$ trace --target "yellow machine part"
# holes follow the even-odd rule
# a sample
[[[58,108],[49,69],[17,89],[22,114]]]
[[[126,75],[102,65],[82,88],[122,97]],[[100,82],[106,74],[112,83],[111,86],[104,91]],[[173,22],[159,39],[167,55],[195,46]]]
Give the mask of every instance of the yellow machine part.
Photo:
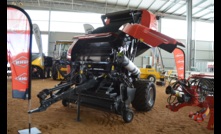
[[[158,72],[153,68],[140,68],[140,73],[141,71],[140,78],[143,79],[147,79],[148,76],[151,75],[155,76],[157,80],[158,79],[162,78],[164,77],[160,75],[160,72]]]
[[[44,65],[41,64],[45,62],[41,60],[44,60],[40,57],[39,57],[37,58],[36,59],[32,61],[32,65],[40,67],[43,71],[44,69]]]
[[[60,72],[61,71],[66,74],[67,74],[67,71],[68,69],[64,67],[62,67],[61,69],[60,67]],[[59,73],[59,71],[58,71],[57,75],[58,73],[57,78],[57,79],[61,80],[65,78]]]

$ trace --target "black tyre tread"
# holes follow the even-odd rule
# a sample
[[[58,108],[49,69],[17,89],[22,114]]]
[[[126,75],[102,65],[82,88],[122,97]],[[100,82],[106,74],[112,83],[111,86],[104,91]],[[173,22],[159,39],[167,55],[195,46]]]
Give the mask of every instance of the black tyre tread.
[[[138,111],[150,111],[154,105],[156,96],[156,90],[155,85],[151,82],[139,80],[139,81],[134,82],[134,85],[136,89],[134,100],[133,99],[132,104],[133,108],[134,108]],[[147,92],[145,89],[151,87],[149,86],[153,86],[154,94],[154,101],[152,106],[151,106],[148,104],[146,96]]]
[[[130,109],[128,109],[124,111],[122,117],[123,115],[123,121],[124,119],[125,123],[128,123],[132,121],[134,116],[134,112]],[[127,114],[129,111],[132,115],[132,118],[129,120],[128,121]]]
[[[37,79],[42,78],[40,79],[44,78],[44,72],[39,66],[32,66],[31,68],[33,69],[35,67],[37,68],[37,73],[32,73],[32,77],[35,78],[39,78]],[[36,74],[39,74],[39,76],[36,76]]]
[[[56,64],[54,64],[52,68],[52,76],[53,80],[56,80],[58,76],[58,73],[56,69]]]
[[[65,107],[69,106],[68,105],[68,101],[64,99],[62,101],[62,105]]]
[[[43,79],[45,78],[44,72],[40,67],[41,72],[40,70],[40,78]]]

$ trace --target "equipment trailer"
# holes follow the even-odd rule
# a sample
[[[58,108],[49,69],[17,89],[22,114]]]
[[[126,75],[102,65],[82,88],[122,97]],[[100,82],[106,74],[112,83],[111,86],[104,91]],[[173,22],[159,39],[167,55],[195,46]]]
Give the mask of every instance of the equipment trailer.
[[[132,121],[134,114],[132,109],[130,108],[131,104],[134,109],[138,111],[150,111],[154,106],[156,94],[156,88],[153,82],[141,80],[139,79],[140,71],[138,67],[133,62],[134,58],[152,47],[159,47],[171,53],[179,45],[184,47],[184,45],[171,38],[156,31],[156,18],[153,14],[146,10],[128,10],[112,13],[108,13],[101,16],[104,26],[94,30],[89,34],[82,36],[73,37],[74,40],[67,53],[67,57],[70,61],[69,65],[70,73],[65,76],[65,80],[61,81],[56,87],[42,90],[37,96],[40,101],[40,107],[29,111],[29,113],[44,111],[51,105],[61,100],[63,105],[67,107],[69,103],[77,103],[77,120],[80,121],[80,106],[83,105],[113,112],[122,116],[124,121],[128,123]]]

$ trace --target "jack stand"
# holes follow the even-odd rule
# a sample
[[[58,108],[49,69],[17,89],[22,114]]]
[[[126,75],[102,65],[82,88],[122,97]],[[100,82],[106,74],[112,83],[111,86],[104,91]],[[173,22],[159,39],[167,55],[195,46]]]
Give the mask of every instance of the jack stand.
[[[214,110],[213,107],[210,111],[210,116],[209,121],[207,127],[208,129],[213,130],[214,128]]]
[[[78,94],[77,105],[77,119],[76,119],[79,123],[80,121],[80,101],[81,97],[80,99],[80,93]]]

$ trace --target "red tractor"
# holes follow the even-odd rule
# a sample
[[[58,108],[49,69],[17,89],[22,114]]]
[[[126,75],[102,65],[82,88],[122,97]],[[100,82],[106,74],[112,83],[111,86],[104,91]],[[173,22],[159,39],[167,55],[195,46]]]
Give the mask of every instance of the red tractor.
[[[156,16],[146,10],[127,10],[113,13],[108,13],[101,16],[104,26],[98,28],[83,36],[78,36],[73,38],[74,40],[67,53],[67,57],[69,60],[69,66],[70,72],[64,76],[65,80],[61,81],[56,87],[42,90],[37,96],[40,101],[40,107],[29,111],[30,113],[44,111],[51,105],[61,100],[63,105],[67,106],[71,103],[77,102],[77,120],[80,121],[80,106],[82,105],[109,111],[121,115],[125,122],[130,122],[133,120],[134,112],[130,107],[132,106],[136,111],[150,111],[153,107],[155,103],[156,93],[156,88],[153,82],[147,80],[145,81],[139,79],[140,71],[138,67],[133,63],[135,57],[140,55],[152,47],[158,47],[172,53],[177,46],[184,46],[183,44],[171,38],[156,31],[157,27]]]

